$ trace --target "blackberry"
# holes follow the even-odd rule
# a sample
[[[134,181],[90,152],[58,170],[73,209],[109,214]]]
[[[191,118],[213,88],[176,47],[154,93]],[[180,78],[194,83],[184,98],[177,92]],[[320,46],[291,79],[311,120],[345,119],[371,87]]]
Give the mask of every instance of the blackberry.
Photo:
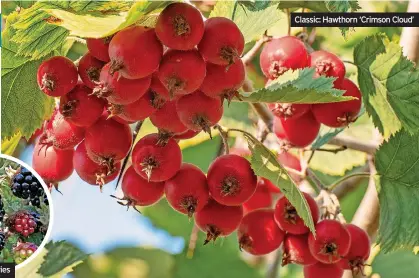
[[[44,196],[44,191],[42,186],[36,177],[26,168],[22,167],[19,173],[13,177],[12,191],[15,196],[22,199],[29,199],[33,205],[39,207],[39,197]]]
[[[44,235],[46,232],[47,226],[46,228],[42,222],[41,223],[41,218],[40,214],[35,211],[29,211],[33,219],[36,223],[35,233],[40,232],[42,232]]]
[[[5,215],[4,205],[2,200],[2,196],[0,194],[0,225],[2,224],[3,220],[3,219]],[[1,243],[0,246],[1,248]]]
[[[4,249],[6,238],[6,236],[4,232],[0,231],[0,252]]]
[[[37,197],[34,198],[30,200],[31,205],[36,207],[40,208],[40,203],[41,203],[39,198]]]

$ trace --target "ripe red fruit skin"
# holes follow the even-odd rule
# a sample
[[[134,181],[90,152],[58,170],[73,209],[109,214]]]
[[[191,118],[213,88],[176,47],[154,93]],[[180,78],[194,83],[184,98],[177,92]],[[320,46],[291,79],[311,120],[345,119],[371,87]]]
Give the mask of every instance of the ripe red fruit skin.
[[[95,57],[97,59],[104,62],[109,62],[110,60],[109,54],[108,52],[110,40],[113,38],[111,37],[106,37],[104,38],[87,38],[86,41],[87,47],[91,55]]]
[[[147,93],[138,100],[132,103],[126,105],[110,104],[109,109],[111,113],[111,117],[115,120],[115,116],[119,116],[123,120],[129,123],[144,120],[149,117],[156,112],[156,108],[153,105],[153,97],[152,92],[148,91]]]
[[[259,209],[246,214],[243,218],[238,229],[238,236],[240,248],[253,255],[264,255],[270,253],[280,247],[284,239],[285,233],[277,225],[274,220],[274,211],[270,209]]]
[[[103,67],[105,63],[95,58],[88,52],[80,59],[78,67],[78,72],[80,76],[81,79],[86,86],[92,89],[98,84],[95,83],[99,82],[99,78],[101,70]]]
[[[218,203],[210,198],[206,206],[195,214],[195,222],[201,231],[205,232],[207,235],[204,245],[211,241],[215,241],[219,237],[224,237],[229,235],[235,231],[238,227],[243,217],[243,211],[242,206],[226,206]]]
[[[100,83],[93,91],[96,96],[106,98],[110,102],[116,104],[129,104],[134,102],[141,98],[147,91],[151,83],[151,76],[146,77],[137,79],[128,79],[121,76],[119,72],[116,72],[111,76],[110,71],[111,64],[109,63],[102,68],[100,75]]]
[[[275,116],[286,119],[294,119],[298,118],[302,116],[310,111],[311,105],[309,104],[300,104],[280,103],[271,103],[267,105],[269,106],[268,107],[272,112]]]
[[[298,235],[308,233],[310,230],[304,223],[303,219],[298,215],[295,208],[288,200],[284,195],[277,202],[275,209],[275,220],[279,227],[283,230],[289,233]],[[319,216],[319,209],[314,199],[307,193],[303,192],[303,194],[309,206],[310,210],[314,223],[317,223]]]
[[[245,68],[243,63],[240,58],[232,64],[228,66],[217,65],[215,64],[207,63],[206,70],[206,76],[200,88],[200,90],[208,96],[213,97],[222,97],[231,100],[239,92],[237,92],[242,86],[244,82],[245,78]]]
[[[77,147],[74,153],[73,159],[73,163],[75,170],[81,179],[89,184],[94,185],[102,186],[107,183],[108,183],[116,178],[120,172],[121,164],[120,162],[115,163],[114,168],[109,172],[107,165],[100,165],[91,160],[87,153],[85,142],[81,142]]]
[[[136,79],[143,78],[150,75],[158,69],[163,53],[163,47],[156,35],[154,29],[141,26],[132,26],[120,31],[115,35],[113,37],[109,45],[109,54],[111,61],[110,74],[112,75],[117,72],[119,72],[121,76],[130,79]]]
[[[355,273],[359,272],[363,273],[363,269],[365,262],[368,258],[370,254],[371,244],[367,233],[363,230],[355,225],[351,224],[345,224],[346,229],[347,229],[351,236],[351,245],[348,254],[338,262],[339,266],[343,269],[351,270]]]
[[[169,92],[159,79],[158,74],[158,72],[154,72],[156,73],[153,73],[151,82],[150,86],[150,90],[154,92],[160,98],[162,103],[164,103],[164,101],[166,101],[170,100],[170,96]]]
[[[188,130],[182,133],[178,134],[177,134],[173,136],[173,139],[178,140],[183,140],[190,139],[194,137],[200,133],[200,131]]]
[[[302,171],[301,164],[300,160],[294,155],[289,152],[283,152],[278,154],[277,158],[279,163],[283,166],[297,171],[300,172]],[[289,172],[290,177],[292,178],[294,182],[298,183],[302,181],[303,179],[301,176],[295,173]]]
[[[210,166],[208,170],[207,177],[210,193],[213,199],[221,204],[229,206],[237,206],[242,204],[250,198],[256,190],[257,182],[257,178],[252,169],[249,162],[244,158],[237,155],[229,154],[218,157]]]
[[[194,213],[201,210],[208,202],[209,196],[209,191],[207,183],[207,179],[205,175],[199,168],[192,164],[184,163],[174,177],[173,177],[165,182],[165,195],[167,200],[172,207],[172,208],[181,213],[186,214],[190,217],[192,217]]]
[[[344,270],[340,268],[337,264],[324,264],[320,262],[318,262],[318,263],[310,265],[304,266],[304,278],[342,278],[344,271]]]
[[[89,127],[86,131],[85,142],[87,151],[90,158],[95,162],[102,165],[104,164],[108,166],[109,170],[113,169],[114,163],[126,157],[131,147],[132,141],[132,133],[129,125],[119,123],[111,119],[107,119],[105,116],[101,116],[96,123]]]
[[[202,130],[210,134],[211,129],[210,128],[219,122],[223,114],[223,108],[222,104],[221,99],[217,99],[209,97],[200,91],[197,91],[189,95],[183,96],[178,100],[176,104],[177,110],[178,115],[181,121],[185,126],[191,130],[198,131]]]
[[[281,75],[286,71],[290,69],[294,70],[307,67],[309,63],[309,57],[303,42],[294,36],[287,36],[279,38],[273,39],[270,42],[266,43],[260,55],[260,66],[264,75],[270,79],[275,79]]]
[[[187,127],[183,124],[179,118],[176,107],[176,101],[168,101],[149,118],[154,126],[158,128],[160,132],[161,131],[171,134],[175,134],[182,133],[187,131]]]
[[[41,63],[38,69],[37,74],[37,81],[40,88],[43,92],[49,96],[57,97],[65,95],[69,92],[76,86],[78,78],[78,74],[77,69],[73,62],[69,59],[65,57],[61,56],[55,56]]]
[[[184,3],[174,3],[167,6],[159,15],[155,28],[156,34],[157,36],[163,44],[172,49],[181,50],[189,50],[194,48],[198,44],[202,37],[204,32],[204,24],[202,16],[199,10],[198,10],[192,5]]]
[[[124,194],[124,199],[129,201],[127,205],[138,206],[148,206],[153,204],[160,200],[163,196],[164,192],[164,182],[150,182],[138,175],[132,166],[127,169],[124,175],[122,181],[122,190]]]
[[[132,163],[135,170],[142,178],[157,182],[165,181],[173,177],[181,167],[182,161],[182,154],[179,146],[174,139],[170,138],[164,144],[160,144],[159,134],[149,134],[140,139],[135,146],[132,153]]]
[[[198,49],[206,61],[219,65],[230,65],[240,58],[244,48],[244,39],[243,35],[235,23],[229,19],[222,17],[213,17],[206,20],[204,24],[205,25],[204,34],[201,41],[198,45]]]
[[[340,85],[344,78],[346,71],[344,63],[340,59],[340,58],[333,54],[329,52],[322,50],[312,52],[309,56],[309,66],[316,69],[314,76],[316,78],[322,75],[329,77],[336,77],[336,80],[334,81],[334,85]]]
[[[314,264],[318,262],[311,254],[308,247],[308,234],[300,235],[295,235],[288,233],[284,240],[284,250],[282,262],[283,266],[291,263],[303,265],[309,265]]]
[[[362,104],[362,96],[360,91],[356,85],[349,79],[345,78],[340,84],[335,86],[336,89],[339,89],[347,91],[342,96],[351,96],[359,99],[349,101],[332,103],[316,104],[312,105],[312,111],[317,121],[327,126],[336,128],[346,126],[352,122],[356,120],[361,108]]]
[[[38,142],[35,146],[33,154],[32,165],[35,171],[43,178],[46,183],[56,183],[62,181],[66,179],[71,175],[74,170],[72,160],[74,151],[73,149],[63,150],[57,150],[51,146],[43,145]]]
[[[326,219],[321,221],[315,226],[316,232],[316,238],[310,233],[308,240],[309,249],[312,255],[319,261],[326,264],[332,264],[340,261],[343,257],[347,255],[350,249],[351,243],[351,236],[349,232],[344,225],[337,221],[333,220]]]
[[[87,127],[91,125],[98,120],[102,113],[106,103],[105,99],[101,99],[91,95],[92,91],[91,89],[82,84],[78,84],[71,92],[60,98],[60,104],[59,109],[60,113],[64,116],[66,120],[75,125],[83,127]]]
[[[260,178],[258,181],[256,190],[252,196],[245,202],[243,204],[244,213],[246,214],[258,209],[265,208],[269,208],[272,206],[273,200],[270,190],[266,184],[264,179]]]
[[[316,120],[311,112],[309,112],[300,117],[296,119],[286,119],[275,117],[274,118],[273,128],[274,132],[279,139],[284,141],[288,143],[293,146],[300,147],[305,147],[312,143],[316,138],[319,132],[320,128],[320,123],[316,121]]]
[[[168,50],[162,58],[158,72],[158,78],[168,91],[169,95],[172,99],[177,96],[189,94],[195,91],[201,86],[206,74],[206,65],[200,53],[196,50],[183,51],[175,50]]]

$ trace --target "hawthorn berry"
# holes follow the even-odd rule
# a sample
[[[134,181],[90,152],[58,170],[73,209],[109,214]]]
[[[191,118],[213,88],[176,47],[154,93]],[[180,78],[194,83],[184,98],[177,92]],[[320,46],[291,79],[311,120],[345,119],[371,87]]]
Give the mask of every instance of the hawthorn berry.
[[[181,50],[191,50],[198,44],[202,37],[204,32],[204,24],[202,16],[199,10],[189,4],[183,3],[172,3],[165,8],[159,15],[155,28],[156,34],[157,36],[163,44],[172,49]]]
[[[280,194],[282,193],[279,187],[274,184],[269,180],[265,178],[260,178],[259,180],[259,184],[262,185],[268,189],[271,194]]]
[[[303,270],[304,274],[304,278],[342,278],[344,271],[344,270],[340,268],[337,264],[324,264],[320,262],[310,265],[306,265]]]
[[[142,178],[155,182],[165,181],[173,177],[180,169],[182,162],[182,154],[179,146],[174,139],[168,138],[163,144],[161,141],[158,134],[149,134],[140,139],[135,146],[132,153],[132,163],[135,170]]]
[[[234,232],[238,227],[243,217],[243,210],[242,206],[226,206],[218,203],[214,200],[210,198],[208,202],[202,209],[195,213],[195,221],[200,230],[207,234],[204,244],[205,245],[211,241],[215,242],[217,238],[227,236]]]
[[[120,31],[111,39],[109,46],[110,66],[108,70],[112,77],[117,71],[120,76],[129,79],[136,79],[143,78],[150,75],[158,69],[163,52],[163,47],[156,35],[154,29],[136,25]]]
[[[154,102],[155,97],[151,91],[149,91],[138,100],[132,103],[124,105],[114,104],[110,103],[108,109],[110,113],[109,117],[116,118],[113,116],[119,116],[119,118],[126,121],[130,123],[144,120],[152,115],[156,112],[156,108]]]
[[[207,183],[207,179],[205,175],[199,168],[192,164],[184,163],[174,177],[173,177],[165,182],[165,196],[170,205],[177,211],[192,217],[194,213],[200,210],[208,203],[209,195],[209,191]]]
[[[365,262],[368,258],[370,254],[371,244],[367,233],[363,230],[355,225],[351,224],[344,224],[349,233],[351,237],[351,245],[348,253],[343,259],[337,263],[342,269],[346,269],[351,270],[354,274],[363,273],[363,269],[365,265]]]
[[[257,178],[252,169],[248,160],[238,155],[229,154],[218,157],[210,166],[208,170],[207,176],[210,193],[213,199],[223,205],[234,206],[241,205],[251,197],[256,190],[257,182]]]
[[[146,77],[137,79],[128,79],[121,76],[119,72],[115,72],[114,75],[110,74],[110,70],[111,64],[109,63],[102,68],[100,75],[100,82],[92,92],[98,97],[106,98],[110,102],[116,104],[129,104],[134,102],[143,96],[147,91],[151,83],[151,76]]]
[[[158,78],[168,91],[171,99],[175,97],[192,93],[200,87],[206,75],[206,65],[200,53],[196,50],[181,51],[177,50],[169,50],[163,55],[158,72]]]
[[[245,202],[243,204],[244,213],[246,214],[255,210],[262,208],[270,208],[272,205],[273,201],[272,194],[265,182],[265,179],[261,178],[258,181],[256,190],[252,196]]]
[[[96,86],[99,81],[100,73],[105,63],[95,58],[88,52],[80,59],[78,67],[78,72],[80,76],[81,79],[86,86],[92,89]]]
[[[308,234],[300,235],[296,235],[289,233],[285,236],[283,248],[284,249],[282,261],[282,266],[292,263],[302,265],[310,265],[314,264],[318,262],[311,254],[308,247]]]
[[[309,249],[312,255],[319,261],[326,264],[332,264],[340,261],[343,257],[347,255],[350,249],[351,245],[351,236],[349,232],[344,225],[337,221],[333,220],[325,219],[316,224],[315,228],[316,230],[316,235],[314,238],[313,234],[309,234],[308,243]]]
[[[307,227],[302,219],[298,214],[295,207],[293,206],[285,196],[282,196],[277,202],[275,208],[275,220],[279,227],[283,230],[289,233],[298,235],[307,233],[311,230]],[[307,193],[303,192],[304,197],[306,200],[310,209],[310,211],[314,223],[317,223],[319,216],[319,209],[314,199]]]
[[[270,253],[280,247],[284,239],[285,233],[277,225],[274,220],[274,211],[271,209],[259,209],[246,214],[243,218],[238,228],[238,237],[240,249],[243,249],[253,255],[264,255]]]
[[[314,78],[321,76],[331,77],[335,77],[336,79],[334,82],[335,86],[340,84],[343,81],[346,71],[344,63],[337,56],[332,53],[322,50],[312,52],[309,56],[309,66],[315,68]]]
[[[110,60],[108,49],[109,49],[109,44],[112,38],[112,36],[107,36],[109,37],[99,38],[87,38],[86,40],[86,44],[89,52],[92,56],[101,61],[105,62],[109,62]]]
[[[360,91],[356,85],[350,80],[346,78],[344,78],[340,85],[336,85],[335,88],[343,90],[346,92],[342,96],[350,96],[358,98],[353,100],[343,102],[316,104],[312,105],[312,111],[317,121],[327,126],[332,127],[342,127],[348,125],[356,120],[361,108],[362,104],[362,96]]]
[[[160,132],[171,135],[185,132],[188,128],[183,124],[179,118],[176,107],[176,101],[168,101],[152,115],[150,116],[150,120],[154,126],[158,128]]]
[[[284,37],[273,39],[266,43],[260,55],[260,66],[264,75],[270,79],[276,79],[285,72],[290,69],[294,70],[307,67],[309,63],[309,56],[303,42],[294,36],[284,36]]]
[[[173,137],[173,139],[178,140],[183,140],[190,139],[194,137],[200,133],[200,131],[188,130],[184,132],[179,134],[175,134]]]
[[[14,248],[13,249],[13,253],[14,261],[16,264],[20,264],[32,255],[33,255],[38,248],[39,247],[35,244],[30,242],[21,242]]]
[[[301,104],[281,103],[271,103],[267,105],[269,106],[268,107],[275,116],[280,118],[289,119],[294,119],[298,118],[302,116],[310,111],[311,105],[309,104]]]
[[[223,65],[231,65],[241,56],[244,48],[244,37],[240,30],[232,20],[222,17],[213,17],[206,20],[204,24],[205,25],[204,34],[201,41],[198,45],[198,49],[206,61],[214,64]]]
[[[76,86],[78,78],[78,74],[77,69],[73,62],[69,59],[65,57],[61,56],[55,56],[43,62],[42,62],[38,69],[37,74],[37,81],[40,88],[44,93],[50,96],[56,97],[65,95],[69,92]]]
[[[156,103],[161,103],[161,105],[166,101],[170,100],[171,97],[170,96],[169,92],[165,86],[163,85],[158,76],[158,72],[154,72],[156,73],[153,73],[150,86],[150,90],[156,95]]]
[[[302,171],[301,163],[299,159],[288,151],[289,152],[282,152],[278,154],[277,158],[279,163],[283,166],[294,170],[300,172]],[[297,183],[301,182],[303,179],[301,176],[295,173],[291,172],[289,172],[289,174],[293,181]]]
[[[181,121],[185,126],[191,130],[199,131],[203,130],[211,135],[211,127],[218,123],[221,118],[223,114],[223,108],[222,104],[221,99],[217,99],[209,97],[200,91],[197,91],[191,94],[183,96],[177,101],[176,106],[178,115]]]

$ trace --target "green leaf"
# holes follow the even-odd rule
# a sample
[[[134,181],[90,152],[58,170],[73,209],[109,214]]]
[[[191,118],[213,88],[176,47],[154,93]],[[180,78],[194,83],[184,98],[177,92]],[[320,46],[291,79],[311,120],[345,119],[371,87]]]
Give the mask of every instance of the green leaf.
[[[376,154],[376,166],[379,178],[379,183],[377,183],[378,195],[380,203],[380,213],[379,242],[383,251],[388,252],[401,249],[413,250],[414,246],[419,246],[419,221],[417,221],[417,215],[419,215],[419,183],[417,174],[419,171],[419,137],[410,135],[403,130],[398,132],[380,147]]]
[[[241,93],[243,101],[252,102],[260,102],[273,103],[277,102],[286,103],[322,103],[346,101],[354,98],[343,96],[344,91],[335,89],[333,87],[334,78],[321,76],[318,78],[313,79],[314,69],[312,68],[305,68],[305,69],[293,71],[287,71],[273,82],[269,87],[260,89],[250,93]]]
[[[345,128],[333,128],[324,134],[319,135],[318,137],[312,145],[312,149],[317,149],[328,143],[330,140],[343,131],[344,131]]]
[[[9,155],[13,155],[14,152],[20,141],[21,137],[22,137],[20,133],[18,132],[10,138],[6,140],[2,140],[1,145],[1,153],[4,154]]]
[[[238,2],[232,1],[218,1],[211,13],[209,17],[225,17],[233,20],[237,25],[243,34],[246,43],[250,42],[255,39],[260,37],[268,29],[280,20],[281,12],[277,9],[276,5],[270,5],[263,8],[260,6],[252,6],[239,4]]]
[[[377,34],[366,38],[357,45],[354,50],[354,61],[358,68],[358,80],[363,96],[364,103],[367,111],[372,118],[375,125],[386,138],[398,131],[403,127],[410,133],[415,133],[419,131],[418,111],[419,107],[419,96],[416,91],[419,85],[419,71],[415,68],[414,64],[403,55],[401,47],[395,43],[389,41],[385,35],[381,34]]]
[[[371,277],[378,274],[380,278],[408,277],[418,277],[419,270],[419,266],[418,262],[419,256],[414,254],[409,251],[397,251],[390,254],[383,254],[381,251],[374,260],[372,264],[372,271],[373,275]]]
[[[18,45],[9,39],[15,34],[15,30],[11,25],[21,17],[16,13],[9,15],[4,31],[2,34],[3,47],[2,48],[2,65],[1,110],[1,131],[2,139],[7,139],[19,132],[23,136],[29,138],[34,131],[41,126],[43,121],[51,114],[54,106],[54,99],[45,95],[44,93],[40,91],[36,80],[36,73],[39,66],[42,61],[38,60],[34,61],[29,61],[29,59],[17,54]]]

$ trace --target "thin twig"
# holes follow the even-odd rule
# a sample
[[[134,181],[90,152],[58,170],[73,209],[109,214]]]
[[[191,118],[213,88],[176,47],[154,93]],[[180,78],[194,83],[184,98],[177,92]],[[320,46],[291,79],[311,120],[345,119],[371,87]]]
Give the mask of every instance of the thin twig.
[[[242,57],[242,61],[245,66],[246,66],[251,63],[251,62],[261,48],[264,44],[272,39],[272,37],[267,35],[267,33],[265,32],[261,39],[259,39],[249,51]]]
[[[229,150],[230,150],[228,142],[228,128],[226,131],[223,127],[218,124],[213,127],[218,130],[222,141],[223,146],[224,154],[229,154]]]
[[[290,9],[286,9],[287,17],[288,30],[287,31],[288,36],[292,35],[291,34],[291,22],[290,13]]]
[[[305,151],[313,151],[328,152],[336,154],[342,151],[344,151],[348,149],[348,147],[346,146],[341,146],[341,147],[334,149],[318,148],[314,149],[304,150]]]
[[[311,169],[307,169],[306,171],[308,176],[316,186],[318,190],[319,191],[327,189],[317,176],[314,173]]]
[[[338,198],[339,199],[356,189],[361,183],[361,181],[365,178],[363,177],[357,176],[351,178],[344,181],[337,187],[332,191]],[[369,166],[370,165],[366,164],[359,169],[360,172],[368,172],[369,170]]]
[[[197,242],[198,239],[199,229],[195,222],[194,224],[191,233],[189,242],[188,246],[187,255],[186,255],[188,259],[192,259],[193,257]]]
[[[337,187],[343,183],[341,182],[343,182],[354,177],[368,177],[370,176],[370,172],[356,172],[358,173],[353,173],[345,176],[341,178],[326,188],[328,188],[328,190],[332,191]]]
[[[347,60],[343,60],[344,63],[353,64],[351,65],[357,66],[354,62]]]
[[[278,274],[281,266],[282,252],[281,248],[278,248],[276,251],[273,263],[270,268],[270,269],[267,273],[267,278],[278,278]]]
[[[327,144],[339,146],[344,146],[350,149],[356,150],[370,154],[374,154],[378,148],[379,146],[377,143],[373,142],[364,142],[359,140],[352,137],[341,135],[337,135],[337,136],[331,139]]]

